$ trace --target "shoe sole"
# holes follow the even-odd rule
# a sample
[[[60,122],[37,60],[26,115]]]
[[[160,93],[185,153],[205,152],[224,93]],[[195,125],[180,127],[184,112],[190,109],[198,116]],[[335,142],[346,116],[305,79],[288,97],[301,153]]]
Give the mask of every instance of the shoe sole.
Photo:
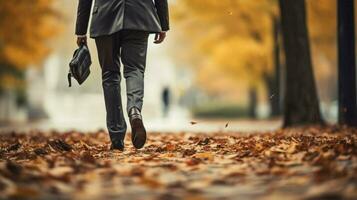
[[[137,118],[132,120],[132,142],[134,146],[136,149],[140,149],[145,145],[146,141],[146,131],[144,127],[143,123],[141,119]],[[134,133],[136,134],[133,134]]]

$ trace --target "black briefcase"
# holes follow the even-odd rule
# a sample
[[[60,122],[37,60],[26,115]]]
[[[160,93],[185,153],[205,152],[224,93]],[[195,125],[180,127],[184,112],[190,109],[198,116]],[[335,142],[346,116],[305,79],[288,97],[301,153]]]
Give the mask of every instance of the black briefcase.
[[[75,50],[73,57],[69,64],[70,69],[67,77],[68,79],[69,87],[71,87],[71,77],[75,78],[80,85],[86,80],[90,73],[90,66],[92,62],[91,59],[90,53],[88,48],[86,44],[82,44],[79,48]]]

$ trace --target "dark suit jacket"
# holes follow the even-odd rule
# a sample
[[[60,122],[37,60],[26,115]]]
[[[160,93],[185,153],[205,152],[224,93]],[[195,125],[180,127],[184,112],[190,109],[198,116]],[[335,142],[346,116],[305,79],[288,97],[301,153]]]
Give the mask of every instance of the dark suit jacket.
[[[167,0],[154,0],[155,4],[152,0],[79,0],[77,14],[76,31],[76,35],[85,35],[87,31],[92,4],[92,1],[95,1],[92,13],[92,17],[90,31],[90,36],[92,38],[104,35],[108,35],[124,29],[148,31],[148,32],[155,33],[169,30],[169,17]]]

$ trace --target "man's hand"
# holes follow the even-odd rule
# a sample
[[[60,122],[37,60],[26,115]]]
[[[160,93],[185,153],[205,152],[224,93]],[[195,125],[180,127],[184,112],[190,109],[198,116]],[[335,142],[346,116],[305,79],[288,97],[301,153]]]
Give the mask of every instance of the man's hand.
[[[154,42],[155,44],[159,44],[163,42],[166,37],[166,32],[159,32],[161,33],[156,33]]]
[[[80,46],[83,44],[87,45],[87,37],[85,36],[78,36],[77,39],[77,45]]]

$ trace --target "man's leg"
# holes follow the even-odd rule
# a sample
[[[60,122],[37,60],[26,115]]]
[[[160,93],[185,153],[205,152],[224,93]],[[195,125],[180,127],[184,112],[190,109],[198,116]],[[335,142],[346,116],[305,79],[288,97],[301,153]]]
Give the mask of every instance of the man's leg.
[[[104,36],[96,38],[96,43],[98,51],[99,62],[102,69],[102,83],[104,95],[106,110],[107,114],[106,119],[108,131],[112,142],[112,147],[120,149],[123,145],[123,142],[127,128],[123,113],[121,98],[120,87],[121,76],[120,75],[120,46],[117,33],[110,36]]]
[[[136,107],[141,111],[143,103],[144,91],[144,75],[146,63],[147,47],[148,36],[149,34],[148,32],[140,31],[132,31],[128,30],[123,32],[121,39],[122,43],[121,59],[124,66],[124,76],[126,80],[127,94],[127,110],[129,114],[130,108]]]
[[[121,39],[122,50],[121,51],[121,59],[124,66],[124,77],[126,78],[127,96],[127,109],[131,126],[132,134],[132,141],[134,146],[139,149],[143,147],[145,143],[146,139],[146,131],[143,124],[141,113],[143,103],[144,91],[144,75],[146,63],[147,45],[148,37],[149,33],[141,31],[131,31],[127,30],[127,31],[122,32]]]

